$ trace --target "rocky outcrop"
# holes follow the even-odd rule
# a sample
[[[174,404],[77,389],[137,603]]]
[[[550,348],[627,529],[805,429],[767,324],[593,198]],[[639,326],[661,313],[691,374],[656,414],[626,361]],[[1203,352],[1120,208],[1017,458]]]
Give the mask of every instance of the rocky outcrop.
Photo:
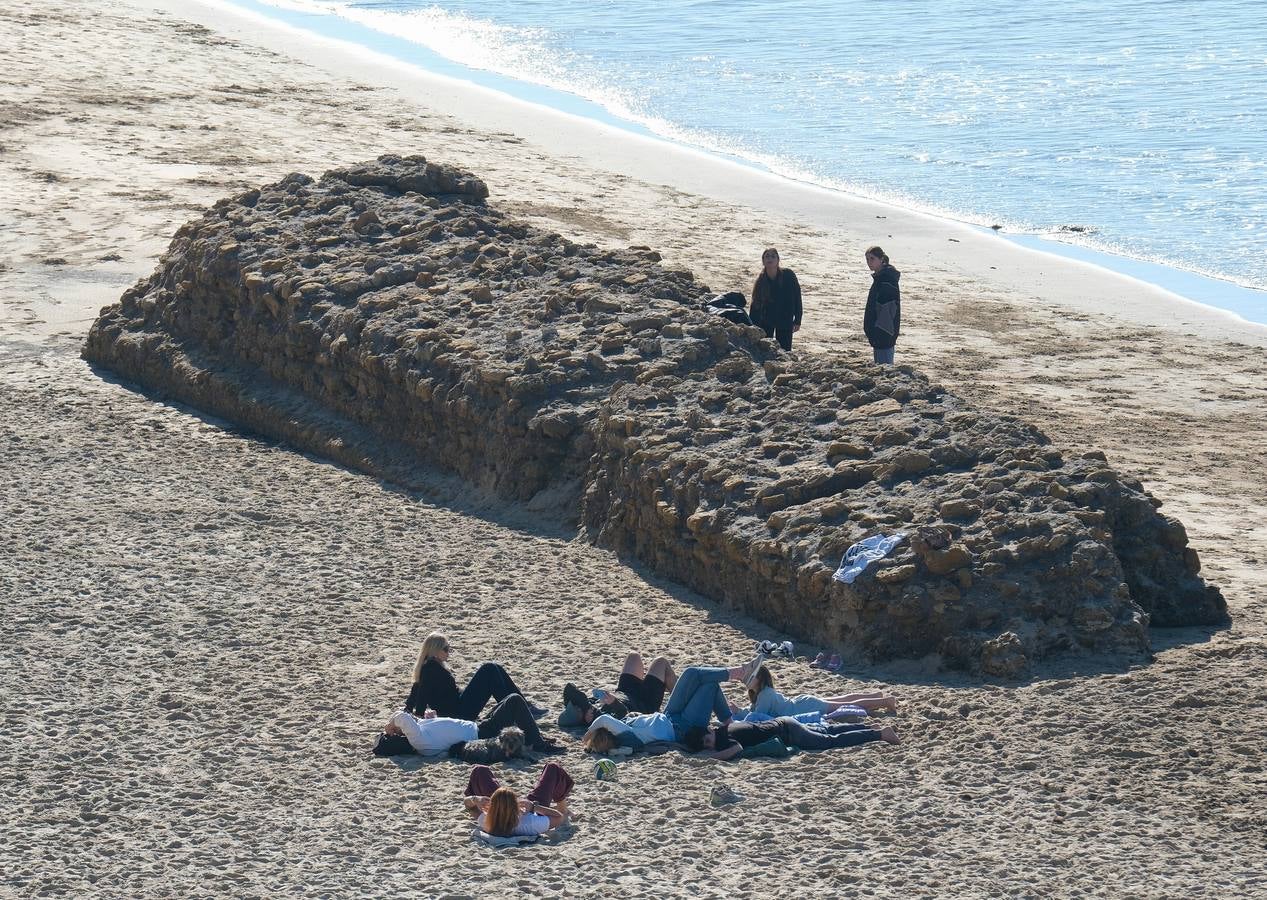
[[[484,489],[520,501],[549,499],[597,541],[800,637],[875,659],[939,654],[951,664],[1009,677],[1024,673],[1029,661],[1057,651],[1147,650],[1147,626],[1223,622],[1227,609],[1217,590],[1204,584],[1182,525],[1162,515],[1138,482],[1111,469],[1099,453],[1061,453],[1038,431],[1016,420],[975,410],[909,368],[784,354],[757,329],[727,323],[696,309],[708,291],[687,272],[665,269],[649,248],[606,251],[513,221],[485,203],[487,188],[472,175],[412,158],[384,157],[373,163],[327,173],[318,182],[300,174],[227,200],[179,230],[156,272],[102,312],[84,348],[86,358],[163,393],[348,463],[373,470],[381,456],[411,457],[449,469]],[[831,578],[846,548],[867,535],[898,532],[908,537],[849,586]]]

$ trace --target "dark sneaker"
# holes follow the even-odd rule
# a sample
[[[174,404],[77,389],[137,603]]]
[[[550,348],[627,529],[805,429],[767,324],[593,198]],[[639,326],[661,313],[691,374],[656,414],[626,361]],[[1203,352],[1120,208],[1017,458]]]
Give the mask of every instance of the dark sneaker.
[[[545,708],[539,707],[532,704],[528,704],[529,710],[534,720],[539,720],[548,714],[549,710]]]
[[[533,752],[543,756],[558,755],[566,752],[566,747],[548,740],[543,739],[532,747]]]
[[[716,807],[741,802],[745,797],[722,783],[714,786],[710,792],[709,801],[711,806]]]

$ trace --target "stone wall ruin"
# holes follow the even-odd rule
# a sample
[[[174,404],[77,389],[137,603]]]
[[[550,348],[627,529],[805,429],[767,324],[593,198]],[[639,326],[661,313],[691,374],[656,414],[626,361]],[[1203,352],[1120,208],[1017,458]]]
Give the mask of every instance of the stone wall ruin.
[[[1039,431],[1012,418],[977,410],[909,368],[783,352],[758,329],[730,324],[697,309],[709,291],[688,272],[666,269],[652,249],[603,250],[515,221],[486,203],[487,187],[475,176],[416,157],[388,156],[313,179],[299,174],[221,202],[178,231],[155,273],[102,312],[87,340],[84,357],[146,387],[351,465],[371,468],[372,451],[346,437],[349,427],[510,500],[556,497],[593,540],[802,639],[874,660],[939,654],[950,665],[1012,678],[1049,653],[1148,651],[1148,627],[1222,623],[1227,608],[1218,590],[1204,583],[1182,524],[1162,514],[1137,480],[1116,472],[1098,452],[1061,453]],[[850,586],[831,579],[846,547],[865,536],[898,531],[909,537]]]

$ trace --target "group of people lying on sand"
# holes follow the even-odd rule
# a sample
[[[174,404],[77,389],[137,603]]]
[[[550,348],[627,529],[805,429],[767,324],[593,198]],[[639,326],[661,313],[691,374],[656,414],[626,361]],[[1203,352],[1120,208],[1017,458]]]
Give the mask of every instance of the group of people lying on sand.
[[[899,742],[892,726],[875,728],[840,718],[860,718],[878,711],[896,712],[897,699],[878,693],[856,693],[827,697],[802,695],[790,699],[775,689],[767,657],[791,657],[791,643],[762,642],[753,658],[740,666],[692,666],[677,674],[667,659],[658,656],[647,666],[639,653],[629,653],[613,690],[597,689],[587,696],[571,683],[564,686],[561,728],[586,728],[581,744],[587,752],[606,755],[679,746],[723,761],[763,747],[820,751],[878,741]],[[413,683],[404,709],[392,715],[374,750],[377,755],[408,753],[454,756],[476,764],[466,788],[466,808],[478,817],[477,825],[485,834],[500,837],[539,835],[563,822],[573,779],[557,763],[548,764],[536,786],[523,800],[497,782],[488,764],[532,752],[545,755],[563,752],[564,747],[544,737],[537,723],[548,711],[529,703],[501,664],[484,662],[460,691],[448,663],[453,647],[442,633],[427,636],[413,671]],[[728,702],[721,685],[728,681],[746,685],[750,706],[743,708]]]

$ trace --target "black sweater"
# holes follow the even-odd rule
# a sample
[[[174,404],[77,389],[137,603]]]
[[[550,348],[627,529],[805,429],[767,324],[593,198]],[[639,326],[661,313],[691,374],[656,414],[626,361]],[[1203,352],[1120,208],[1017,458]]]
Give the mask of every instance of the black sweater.
[[[879,272],[872,273],[873,283],[870,288],[864,315],[864,331],[869,342],[873,348],[884,349],[894,347],[900,330],[900,319],[901,311],[899,283],[900,272],[887,263]],[[879,327],[886,324],[891,324],[891,330]]]
[[[437,716],[459,718],[459,707],[460,693],[453,675],[440,661],[432,656],[421,668],[418,680],[414,682],[405,705],[406,711],[421,716],[429,708],[435,710]]]
[[[775,279],[770,279],[763,270],[753,287],[752,311],[753,323],[769,329],[778,328],[789,328],[802,322],[802,297],[799,282],[792,269],[780,268]]]

